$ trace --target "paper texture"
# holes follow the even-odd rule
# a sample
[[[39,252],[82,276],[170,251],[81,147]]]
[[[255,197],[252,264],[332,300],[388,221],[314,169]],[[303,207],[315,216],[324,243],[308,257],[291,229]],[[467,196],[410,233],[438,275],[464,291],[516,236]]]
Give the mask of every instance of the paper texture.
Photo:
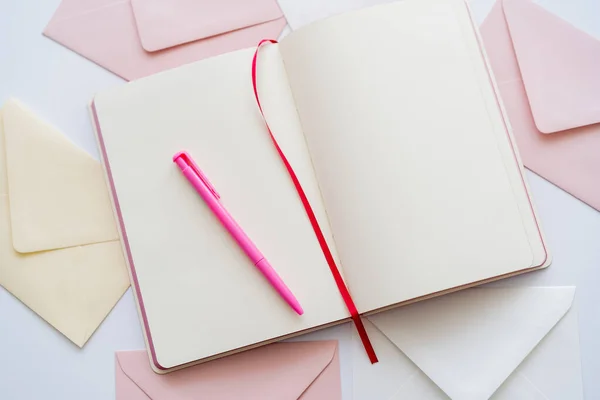
[[[470,400],[490,398],[496,400],[529,399],[583,399],[577,321],[576,311],[570,310],[575,289],[571,287],[528,287],[522,288],[477,288],[408,306],[369,317],[368,330],[380,358],[380,363],[371,366],[361,353],[354,357],[354,395],[356,399],[369,398],[392,400],[408,398]],[[354,341],[357,350],[360,346],[357,337]]]
[[[254,7],[253,20],[248,20],[247,7],[238,6],[249,2],[230,0],[217,2],[176,0],[127,1],[103,0],[90,1],[72,0],[63,0],[44,30],[45,35],[125,79],[131,80],[223,53],[254,46],[263,38],[277,38],[287,22],[282,16],[274,19],[277,6],[273,0],[261,0],[250,2]]]
[[[116,400],[181,400],[193,398],[217,398],[223,400],[231,399],[316,400],[324,399],[341,400],[340,368],[337,342],[333,341],[314,342],[278,343],[193,367],[167,375],[156,375],[149,366],[147,357],[144,351],[116,352]]]
[[[132,255],[141,293],[151,334],[146,337],[155,346],[158,365],[168,368],[347,318],[347,311],[293,184],[270,139],[253,97],[250,69],[254,49],[248,49],[169,71],[98,95],[94,102],[100,122],[101,136],[105,146]],[[333,245],[325,213],[277,46],[266,46],[261,52],[261,65],[258,78],[263,106],[272,129],[300,179],[328,240]],[[188,151],[219,192],[223,204],[269,261],[300,302],[305,312],[302,317],[296,316],[231,238],[171,160],[173,155],[180,150]]]
[[[596,209],[600,209],[600,186],[596,184],[600,175],[600,160],[597,156],[597,150],[600,146],[600,123],[549,135],[545,135],[537,128],[531,112],[532,108],[527,96],[503,9],[502,2],[496,2],[490,13],[481,26],[481,32],[494,74],[525,166]],[[568,74],[562,68],[569,62],[560,57],[544,60],[544,65],[559,64],[556,71],[565,72],[560,81],[567,85],[579,79],[576,74]],[[531,23],[542,22],[552,18],[545,9],[537,7],[536,14],[540,16]],[[559,40],[559,45],[564,39],[579,36],[589,45],[589,37],[581,32],[576,31]],[[572,100],[575,105],[585,102],[585,91],[581,97],[575,96]],[[563,20],[555,26],[557,34],[566,29]],[[574,41],[569,51],[575,51],[578,47]],[[553,27],[543,25],[547,30]],[[560,117],[567,116],[560,113]],[[548,84],[560,84],[556,82]]]
[[[129,286],[120,244],[116,237],[116,229],[100,164],[71,143],[58,131],[42,122],[15,100],[9,100],[0,110],[0,238],[0,284],[81,348]]]
[[[405,1],[358,11],[319,22],[289,35],[280,43],[286,69],[349,287],[360,310],[364,312],[484,279],[545,264],[548,259],[515,155],[465,3],[461,1]]]

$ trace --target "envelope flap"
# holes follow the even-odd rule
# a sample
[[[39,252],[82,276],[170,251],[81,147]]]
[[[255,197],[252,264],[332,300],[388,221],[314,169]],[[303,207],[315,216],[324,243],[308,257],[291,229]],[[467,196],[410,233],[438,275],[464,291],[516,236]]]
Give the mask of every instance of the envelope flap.
[[[18,252],[27,253],[103,242],[119,239],[101,164],[71,142],[57,130],[39,119],[32,113],[15,100],[10,100],[3,108],[7,176],[13,248]]]
[[[369,317],[371,322],[453,400],[476,400],[490,397],[565,314],[572,304],[575,288],[571,287],[545,288],[482,288],[472,289],[411,305]]]
[[[281,18],[282,14],[276,0],[262,0],[256,1],[236,0],[131,0],[138,32],[142,46],[148,52],[158,51],[178,45],[210,37]]]
[[[571,25],[566,21],[546,10],[530,0],[502,0],[503,10],[536,126],[542,133],[551,133],[600,122],[600,41]]]
[[[144,351],[117,352],[117,363],[124,373],[145,393],[154,400],[174,400],[202,398],[236,399],[241,398],[272,399],[299,399],[332,361],[337,349],[337,342],[332,341],[277,343],[188,368],[165,375],[157,375],[151,370],[147,355]]]

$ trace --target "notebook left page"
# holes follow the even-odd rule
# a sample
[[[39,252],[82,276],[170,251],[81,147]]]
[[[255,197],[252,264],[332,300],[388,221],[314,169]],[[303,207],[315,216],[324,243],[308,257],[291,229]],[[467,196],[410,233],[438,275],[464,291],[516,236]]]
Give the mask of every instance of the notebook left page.
[[[121,232],[129,258],[131,276],[151,357],[157,369],[168,369],[199,360],[204,360],[345,319],[348,314],[296,191],[270,139],[252,93],[251,64],[254,49],[247,49],[189,65],[146,78],[96,96],[92,109],[96,116],[98,137],[121,226]],[[333,244],[314,174],[277,46],[268,46],[261,52],[260,91],[265,100],[263,106],[280,143],[298,175],[329,241]],[[305,313],[300,317],[286,304],[249,260],[172,161],[173,154],[183,150],[189,152],[220,194],[222,203],[270,262],[301,303]]]

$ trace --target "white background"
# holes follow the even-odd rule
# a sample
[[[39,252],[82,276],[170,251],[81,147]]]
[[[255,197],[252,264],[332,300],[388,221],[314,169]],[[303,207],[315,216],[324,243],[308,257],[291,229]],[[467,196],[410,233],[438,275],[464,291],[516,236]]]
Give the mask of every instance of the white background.
[[[83,349],[79,349],[0,287],[0,399],[11,400],[53,399],[70,400],[108,400],[114,398],[114,352],[120,350],[143,349],[143,340],[132,295],[129,290]],[[41,35],[43,29],[61,0],[0,0],[0,105],[12,96],[18,98],[38,115],[56,126],[81,147],[98,157],[86,106],[94,94],[104,88],[124,84],[119,78]],[[527,174],[554,259],[553,265],[549,269],[504,281],[501,285],[576,285],[582,356],[584,388],[587,399],[600,399],[600,246],[600,214],[534,174]],[[539,3],[600,39],[600,0],[545,0]],[[351,375],[349,345],[350,327],[347,325],[311,335],[312,338],[337,338],[341,340],[342,374],[344,382],[344,398],[351,398]],[[474,0],[473,8],[479,21],[483,19],[493,0]]]

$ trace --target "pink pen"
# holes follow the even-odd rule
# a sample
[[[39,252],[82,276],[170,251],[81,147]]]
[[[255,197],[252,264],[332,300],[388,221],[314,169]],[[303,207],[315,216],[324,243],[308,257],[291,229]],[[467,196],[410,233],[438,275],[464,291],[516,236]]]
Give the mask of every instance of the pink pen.
[[[213,186],[191,158],[187,152],[180,152],[174,155],[173,160],[180,168],[183,174],[193,186],[205,202],[222,224],[236,241],[250,259],[283,298],[299,315],[303,315],[303,309],[293,294],[259,250],[223,206],[219,201],[220,197]]]

